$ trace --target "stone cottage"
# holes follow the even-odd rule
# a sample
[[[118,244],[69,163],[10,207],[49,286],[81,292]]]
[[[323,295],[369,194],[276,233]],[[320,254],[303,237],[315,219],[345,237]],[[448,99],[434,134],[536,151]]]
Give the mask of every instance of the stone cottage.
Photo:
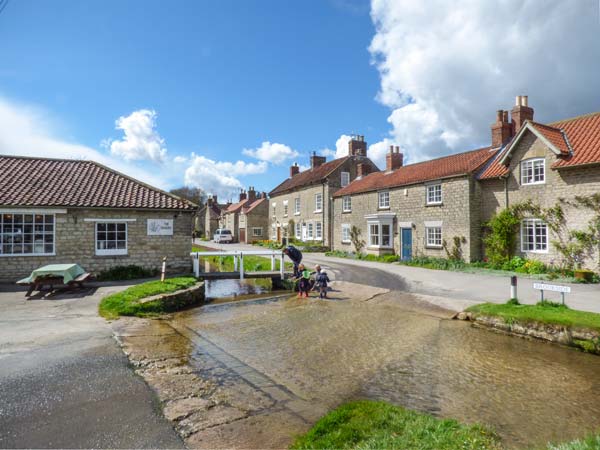
[[[226,209],[231,205],[229,204],[219,204],[216,195],[213,195],[208,197],[207,201],[199,210],[196,216],[195,223],[195,230],[198,237],[203,237],[207,239],[212,239],[215,232],[219,227],[221,217]]]
[[[256,221],[256,228],[262,227],[266,228],[264,224],[261,225],[260,219],[254,219],[260,216],[261,212],[264,212],[264,206],[258,206],[263,204],[256,201],[266,199],[266,193],[257,193],[254,187],[249,187],[248,191],[242,190],[239,195],[239,201],[230,205],[223,212],[220,223],[222,228],[230,229],[234,242],[248,242],[246,232],[246,223],[241,226],[240,221],[245,210],[247,211],[253,206],[252,212],[253,216],[251,221]],[[246,215],[242,219],[246,221]],[[249,239],[251,241],[260,239]]]
[[[30,274],[33,269],[52,263],[77,263],[89,272],[96,273],[118,265],[136,265],[148,268],[160,268],[163,256],[167,258],[167,266],[170,271],[188,271],[192,268],[190,259],[192,222],[197,205],[131,178],[93,161],[38,158],[0,155],[0,280],[14,281]]]
[[[333,229],[333,215],[332,202],[333,196],[339,189],[349,185],[352,181],[369,173],[380,171],[377,167],[367,156],[367,144],[364,140],[364,136],[356,135],[348,143],[348,155],[328,162],[324,156],[317,156],[314,152],[310,159],[310,169],[301,172],[297,164],[292,165],[290,169],[290,177],[284,181],[269,193],[271,208],[270,215],[270,239],[280,242],[285,238],[295,238],[302,241],[317,242],[325,246],[330,246]]]
[[[529,200],[545,209],[558,203],[564,208],[567,230],[584,230],[593,214],[590,210],[573,204],[576,196],[585,197],[600,193],[600,112],[543,124],[534,121],[534,110],[528,104],[528,96],[518,96],[509,121],[507,111],[499,111],[495,127],[499,129],[504,146],[490,165],[483,170],[479,178],[482,188],[481,208],[483,221],[489,220],[494,214],[511,205]],[[517,238],[517,254],[549,263],[560,264],[562,257],[552,243],[567,237],[556,235],[540,217],[525,217],[522,222]],[[585,264],[591,268],[598,268],[598,251]]]
[[[360,177],[334,194],[333,215],[334,219],[333,246],[334,250],[355,251],[350,234],[354,226],[360,232],[359,241],[364,241],[364,251],[373,254],[399,254],[404,259],[410,259],[414,256],[446,257],[445,246],[451,250],[456,236],[463,256],[467,261],[479,259],[480,255],[480,188],[476,179],[477,171],[493,158],[498,151],[488,147],[413,164],[403,166],[403,155],[398,147],[391,146],[386,158],[386,170]]]
[[[250,244],[257,241],[268,239],[267,233],[269,222],[269,201],[265,193],[258,195],[255,201],[242,208],[239,218],[239,242]]]

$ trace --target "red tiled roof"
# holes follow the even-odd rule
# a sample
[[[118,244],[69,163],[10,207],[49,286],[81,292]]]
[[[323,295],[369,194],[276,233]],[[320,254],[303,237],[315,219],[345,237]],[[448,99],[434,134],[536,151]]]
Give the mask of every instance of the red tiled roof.
[[[0,205],[7,206],[38,207],[87,207],[145,209],[193,210],[198,207],[190,202],[136,180],[92,161],[69,160],[0,155]]]
[[[247,214],[254,210],[257,207],[262,203],[268,199],[265,198],[262,198],[255,200],[253,203],[243,209],[244,214]]]
[[[335,197],[413,184],[449,177],[467,174],[476,171],[491,159],[496,153],[488,147],[470,151],[418,163],[406,165],[392,172],[376,172],[354,181],[334,194]]]
[[[552,168],[558,168],[600,163],[600,112],[590,114],[556,122],[545,125],[534,122],[528,122],[560,151],[562,155],[557,155],[556,161],[552,164]],[[508,174],[508,167],[500,163],[504,155],[511,150],[512,140],[493,163],[480,174],[479,179],[487,179],[500,177]]]
[[[351,157],[349,155],[345,157],[339,158],[323,164],[313,169],[309,169],[299,173],[292,177],[287,179],[271,191],[269,195],[272,196],[297,188],[320,182],[326,178],[330,173],[334,171]]]
[[[230,205],[228,207],[224,212],[227,213],[232,213],[237,212],[242,208],[248,203],[248,202],[247,198],[243,200],[238,202]]]

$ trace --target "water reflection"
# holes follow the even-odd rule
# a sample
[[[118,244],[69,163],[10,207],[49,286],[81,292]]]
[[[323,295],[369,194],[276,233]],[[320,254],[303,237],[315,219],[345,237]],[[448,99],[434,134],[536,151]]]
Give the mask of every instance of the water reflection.
[[[379,303],[337,302],[292,299],[281,302],[224,305],[183,313],[178,319],[236,357],[312,402],[332,408],[349,399],[361,397],[386,400],[414,409],[467,422],[484,422],[494,427],[509,446],[536,446],[552,440],[559,441],[577,437],[600,426],[600,358],[553,345],[501,335],[473,328],[468,324],[410,312],[402,308],[403,294],[393,293]]]

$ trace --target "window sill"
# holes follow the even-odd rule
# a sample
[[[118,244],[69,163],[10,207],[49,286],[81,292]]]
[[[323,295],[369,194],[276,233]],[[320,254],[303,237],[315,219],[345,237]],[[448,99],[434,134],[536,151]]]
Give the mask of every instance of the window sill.
[[[347,240],[349,241],[346,241],[342,240],[341,243],[345,245],[347,245],[351,244],[351,241]]]
[[[539,182],[525,183],[521,182],[520,186],[529,186],[542,185],[546,184],[544,180],[543,182]]]
[[[386,207],[378,207],[379,212],[380,211],[385,210],[390,210],[390,207],[388,206]]]
[[[524,253],[542,254],[546,254],[550,251],[546,250],[523,250],[522,248],[521,252]]]
[[[128,256],[128,252],[127,251],[123,252],[98,252],[98,250],[95,254],[95,256]]]
[[[443,249],[443,246],[441,245],[426,245],[425,248],[428,249],[439,250]]]
[[[390,246],[386,246],[380,245],[382,246],[376,245],[370,245],[366,248],[371,249],[391,249],[394,247]]]
[[[343,214],[347,214],[352,212],[352,210],[343,210],[342,212]]]
[[[316,210],[312,213],[315,214],[321,214],[322,212],[322,210]]]
[[[298,212],[294,213],[294,216],[299,216],[300,214],[301,213]]]
[[[24,254],[0,254],[0,258],[3,257],[39,257],[56,256],[56,253],[39,253],[35,254],[31,253],[28,253]]]
[[[427,203],[426,202],[425,207],[436,207],[443,206],[443,203],[441,202],[437,203]]]

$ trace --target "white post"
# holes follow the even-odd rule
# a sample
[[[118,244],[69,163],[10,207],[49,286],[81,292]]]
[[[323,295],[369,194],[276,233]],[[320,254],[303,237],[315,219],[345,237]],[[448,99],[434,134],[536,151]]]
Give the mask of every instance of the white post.
[[[272,254],[271,257],[271,271],[275,271],[276,269],[276,261],[275,254]]]
[[[238,270],[238,258],[236,254],[233,255],[234,267],[234,271],[237,272]]]
[[[518,298],[517,295],[517,277],[515,276],[511,276],[511,299],[515,299]]]
[[[164,282],[165,278],[166,266],[166,257],[163,257],[162,263],[161,274],[161,282]]]
[[[284,255],[285,254],[281,253],[280,260],[280,272],[281,278],[283,281],[284,275]]]
[[[199,257],[198,253],[195,253],[193,256],[193,270],[196,277],[197,279],[199,276]]]
[[[240,280],[244,280],[244,263],[243,252],[240,252]]]

